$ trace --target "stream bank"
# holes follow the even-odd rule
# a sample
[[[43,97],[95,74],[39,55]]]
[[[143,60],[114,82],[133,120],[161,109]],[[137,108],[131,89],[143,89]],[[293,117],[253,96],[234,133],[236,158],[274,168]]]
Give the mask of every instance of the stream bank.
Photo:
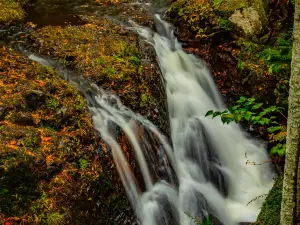
[[[112,160],[109,153],[105,151],[105,146],[94,131],[89,114],[86,109],[85,100],[79,92],[61,79],[52,69],[38,65],[10,48],[1,46],[1,129],[0,133],[1,143],[1,192],[0,196],[1,202],[1,221],[6,224],[107,224],[107,221],[114,221],[118,224],[131,224],[127,217],[123,218],[118,217],[124,212],[131,211],[128,205],[125,194],[122,194],[122,186],[118,180],[117,173],[112,166]],[[115,211],[109,210],[117,206],[122,211]]]

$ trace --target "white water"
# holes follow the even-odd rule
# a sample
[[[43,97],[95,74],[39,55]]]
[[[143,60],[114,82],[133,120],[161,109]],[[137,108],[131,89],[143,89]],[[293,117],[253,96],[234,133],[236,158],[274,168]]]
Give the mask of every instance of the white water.
[[[157,16],[157,26],[162,35],[157,34],[146,28],[139,27],[135,25],[134,29],[150,43],[154,46],[164,79],[167,96],[171,130],[172,148],[154,126],[148,121],[128,110],[118,102],[118,107],[113,107],[104,99],[113,97],[103,94],[95,99],[101,107],[89,107],[94,114],[93,120],[96,128],[104,139],[110,146],[117,166],[128,195],[142,225],[180,224],[185,225],[194,223],[185,215],[185,211],[201,221],[208,215],[212,215],[224,225],[232,225],[241,222],[254,222],[259,212],[263,199],[259,199],[249,203],[253,199],[260,195],[267,194],[272,185],[272,173],[268,164],[257,166],[246,164],[247,160],[258,163],[269,160],[264,148],[260,143],[247,138],[245,133],[235,124],[223,125],[219,119],[204,118],[205,113],[210,110],[223,110],[225,106],[205,65],[202,61],[194,56],[185,53],[173,35],[172,26],[162,20]],[[131,143],[137,157],[146,187],[146,191],[142,192],[131,171],[121,148],[109,130],[109,123],[115,123],[124,131]],[[151,142],[145,144],[148,140],[140,137],[137,123],[132,121],[137,121],[159,139],[162,147],[167,153],[163,165],[167,177],[154,181],[149,168],[153,165],[146,164],[150,154],[155,154],[151,148]]]
[[[166,139],[152,123],[123,106],[117,97],[107,93],[81,79],[74,77],[68,77],[85,95],[89,109],[92,113],[95,127],[105,142],[109,145],[126,191],[139,220],[142,225],[190,225],[194,224],[191,219],[186,216],[185,211],[201,221],[210,214],[223,225],[233,225],[239,222],[251,222],[255,221],[260,209],[263,198],[248,203],[259,195],[267,194],[272,185],[272,173],[268,164],[257,166],[246,164],[247,160],[258,163],[264,162],[268,157],[263,146],[259,142],[249,139],[237,124],[223,125],[218,118],[212,119],[203,117],[208,110],[224,110],[225,106],[217,90],[209,72],[202,61],[194,56],[185,53],[173,35],[172,26],[157,17],[157,26],[162,36],[146,28],[135,26],[133,28],[155,48],[165,83],[168,104],[172,144],[168,143]],[[145,187],[141,188],[132,171],[121,147],[117,140],[119,127],[125,133],[131,145],[139,164]],[[31,54],[30,58],[49,66],[49,64]],[[158,175],[158,168],[163,175]],[[158,149],[154,143],[160,145]]]

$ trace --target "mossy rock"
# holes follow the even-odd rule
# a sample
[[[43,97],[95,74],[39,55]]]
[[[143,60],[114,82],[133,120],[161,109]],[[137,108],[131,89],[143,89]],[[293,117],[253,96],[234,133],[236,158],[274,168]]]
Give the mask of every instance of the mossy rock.
[[[246,0],[200,0],[202,1],[194,0],[178,0],[173,3],[169,9],[169,16],[171,20],[183,30],[187,29],[189,31],[182,31],[186,33],[193,33],[196,38],[209,38],[215,34],[226,31],[230,31],[230,32],[242,30],[247,37],[256,35],[262,31],[262,27],[267,24],[266,7],[264,0],[256,0],[252,1]]]
[[[280,212],[281,208],[282,192],[283,180],[283,176],[280,176],[275,182],[274,186],[273,186],[268,195],[262,207],[261,211],[255,224],[256,225],[279,225],[280,223]]]
[[[247,7],[251,6],[250,5],[249,1],[245,0],[213,0],[215,9],[222,11],[226,11],[231,12],[235,11],[235,10]]]

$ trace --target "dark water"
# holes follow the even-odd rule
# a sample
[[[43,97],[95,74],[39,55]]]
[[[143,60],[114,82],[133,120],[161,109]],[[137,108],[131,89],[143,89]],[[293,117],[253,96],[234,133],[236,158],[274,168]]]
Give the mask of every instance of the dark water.
[[[88,17],[99,18],[108,17],[113,17],[119,20],[126,21],[130,18],[135,16],[140,8],[137,4],[123,3],[113,4],[109,3],[105,4],[100,4],[93,0],[36,0],[30,3],[27,8],[27,16],[26,20],[35,24],[42,26],[52,25],[53,26],[80,25],[86,24],[84,18]]]
[[[79,15],[84,12],[87,7],[85,7],[85,3],[88,1],[76,0],[37,0],[30,3],[27,8],[27,16],[26,20],[35,24],[42,25],[42,26],[53,25],[65,26],[66,25],[82,25],[86,23],[81,19]],[[86,6],[91,7],[91,4]]]

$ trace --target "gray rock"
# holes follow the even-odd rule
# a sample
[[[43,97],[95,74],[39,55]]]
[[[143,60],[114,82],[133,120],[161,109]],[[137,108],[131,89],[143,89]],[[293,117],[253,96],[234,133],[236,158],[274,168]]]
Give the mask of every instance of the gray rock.
[[[24,94],[24,98],[27,105],[30,109],[35,110],[39,107],[44,104],[46,99],[46,95],[43,92],[34,90],[29,90]]]
[[[252,37],[258,35],[262,32],[262,23],[260,18],[259,13],[254,7],[248,7],[250,8],[245,8],[243,9],[237,10],[233,13],[229,19],[235,25],[242,30],[247,37]]]

